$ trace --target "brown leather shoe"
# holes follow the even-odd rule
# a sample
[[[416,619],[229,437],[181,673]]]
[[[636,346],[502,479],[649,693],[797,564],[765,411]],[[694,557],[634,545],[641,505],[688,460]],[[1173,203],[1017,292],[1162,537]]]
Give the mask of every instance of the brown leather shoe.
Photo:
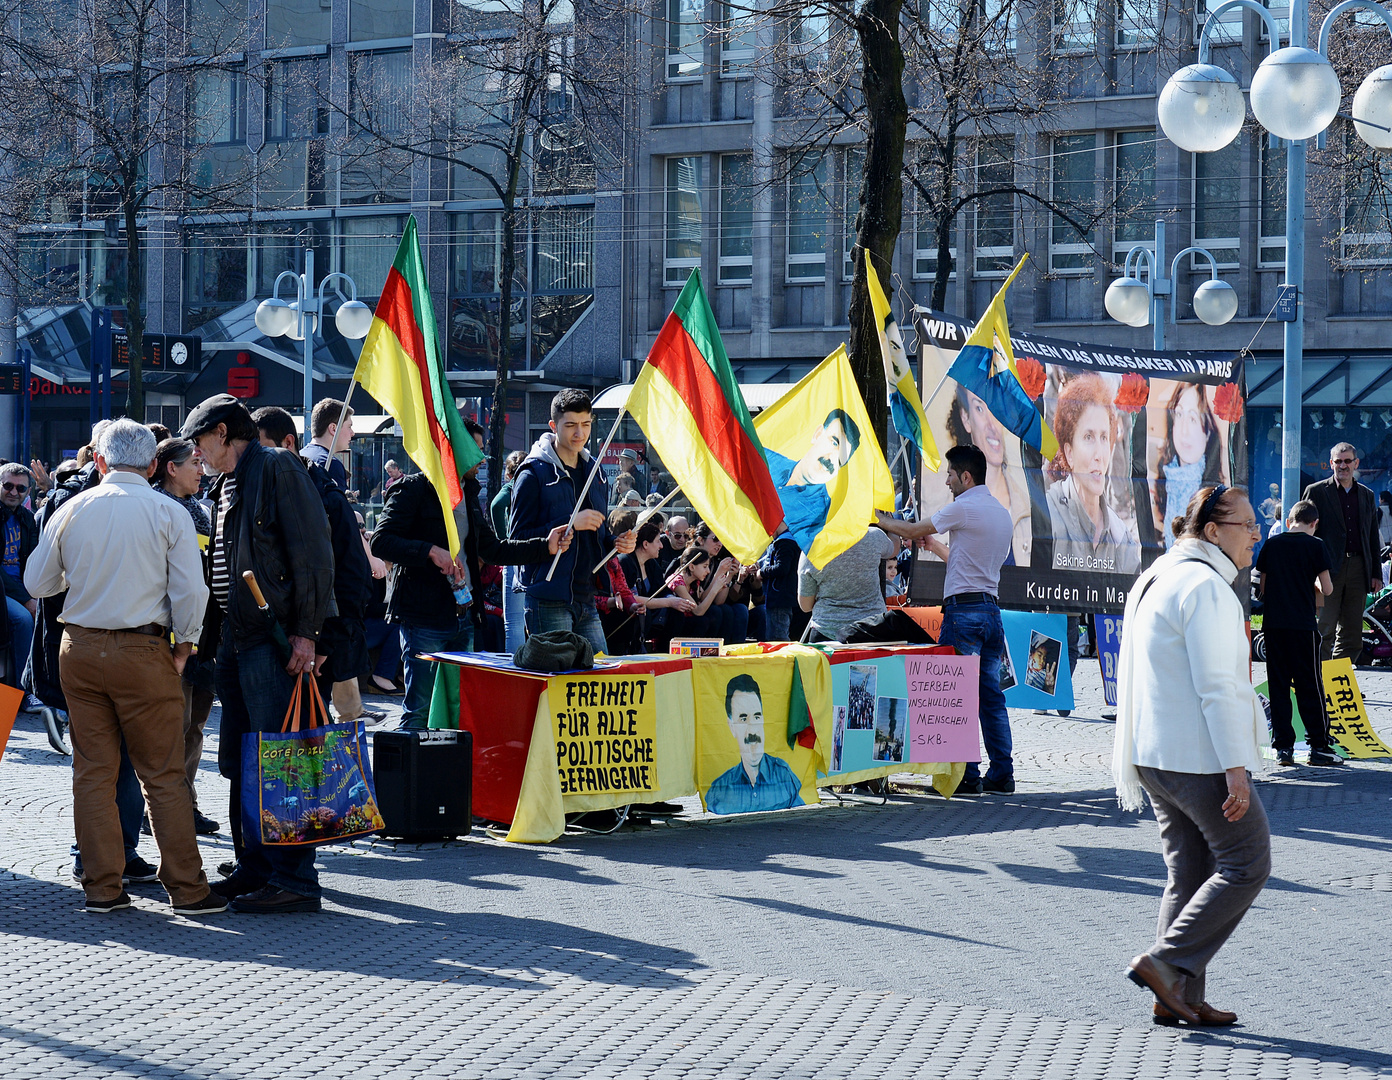
[[[1194,1008],[1201,1026],[1229,1026],[1237,1023],[1237,1013],[1217,1009],[1204,1002]],[[1180,1021],[1163,1005],[1158,1000],[1153,1007],[1153,1024],[1164,1026],[1176,1026]]]
[[[1140,954],[1130,963],[1126,976],[1138,986],[1151,990],[1159,1003],[1163,1005],[1171,1015],[1191,1025],[1199,1026],[1201,1021],[1197,1013],[1184,1002],[1178,990],[1178,985],[1171,986],[1166,983],[1160,969],[1148,954]]]

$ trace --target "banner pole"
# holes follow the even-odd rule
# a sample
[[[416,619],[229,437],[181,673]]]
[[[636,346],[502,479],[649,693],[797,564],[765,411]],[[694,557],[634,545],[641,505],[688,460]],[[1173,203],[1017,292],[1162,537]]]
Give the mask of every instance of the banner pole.
[[[574,522],[584,503],[595,477],[599,471],[601,462],[618,430],[620,423],[626,412],[626,404],[619,410],[613,425],[599,452],[595,455],[593,466],[578,498],[568,522],[566,535],[570,535],[573,531]],[[550,582],[563,552],[558,550],[549,568],[545,580]]]
[[[341,429],[349,411],[352,393],[358,384],[355,371],[347,390],[335,429],[334,443],[337,443],[338,433]],[[306,425],[305,440],[306,445],[313,440],[309,423],[310,418],[306,416],[305,421]],[[332,446],[330,452],[330,460],[333,456]],[[350,468],[351,466],[351,454],[350,456]]]
[[[635,530],[644,524],[664,506],[671,502],[681,490],[680,484],[659,503],[645,509],[639,513],[635,526]],[[595,566],[592,572],[596,573],[618,552],[615,545]]]

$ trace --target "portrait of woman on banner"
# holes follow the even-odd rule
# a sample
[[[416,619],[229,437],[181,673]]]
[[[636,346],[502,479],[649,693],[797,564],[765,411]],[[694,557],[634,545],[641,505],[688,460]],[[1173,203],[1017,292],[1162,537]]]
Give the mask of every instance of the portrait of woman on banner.
[[[1140,571],[1141,548],[1133,523],[1129,526],[1116,511],[1112,489],[1113,459],[1121,434],[1121,424],[1113,404],[1114,390],[1101,375],[1089,373],[1075,375],[1063,384],[1055,403],[1052,425],[1060,450],[1045,471],[1050,482],[1047,498],[1053,538],[1053,568],[1134,575]]]
[[[973,444],[983,451],[987,462],[986,488],[1010,513],[1014,529],[1012,547],[1004,565],[1029,566],[1032,546],[1031,509],[1026,479],[1020,461],[1020,439],[1003,426],[990,412],[984,401],[969,390],[959,385],[949,404],[946,423],[948,431],[955,445]]]
[[[1157,381],[1153,382],[1148,415],[1148,439],[1159,446],[1153,453],[1150,477],[1158,529],[1168,550],[1176,542],[1171,525],[1176,517],[1182,516],[1192,496],[1200,487],[1227,483],[1224,447],[1227,424],[1215,417],[1210,400],[1210,388],[1201,384]]]

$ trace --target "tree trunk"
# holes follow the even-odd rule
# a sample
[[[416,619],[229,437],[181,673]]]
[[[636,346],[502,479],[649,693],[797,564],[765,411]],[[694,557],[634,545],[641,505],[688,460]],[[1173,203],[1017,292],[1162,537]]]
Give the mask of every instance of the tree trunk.
[[[138,423],[145,424],[145,408],[143,382],[143,345],[145,321],[142,305],[144,283],[140,260],[140,236],[137,225],[138,199],[137,192],[128,187],[123,193],[123,208],[125,221],[127,266],[125,303],[127,340],[129,359],[128,392],[125,415]]]
[[[858,214],[856,268],[849,315],[851,365],[881,447],[887,444],[888,411],[885,374],[863,261],[867,254],[875,258],[876,270],[887,291],[892,294],[892,257],[902,224],[903,200],[902,180],[908,111],[902,83],[904,56],[898,32],[902,0],[867,0],[855,20],[862,53],[862,81],[869,127]]]

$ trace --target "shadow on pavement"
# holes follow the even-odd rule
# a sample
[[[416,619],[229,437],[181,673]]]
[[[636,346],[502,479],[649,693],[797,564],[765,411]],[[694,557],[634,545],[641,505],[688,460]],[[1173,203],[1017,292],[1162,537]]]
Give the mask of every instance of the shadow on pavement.
[[[98,917],[82,911],[82,891],[15,874],[7,885],[8,901],[0,910],[0,934],[100,948],[115,941],[152,954],[207,961],[267,965],[305,973],[333,971],[426,982],[450,981],[506,989],[538,989],[538,979],[511,978],[509,969],[578,977],[593,983],[663,988],[689,985],[682,972],[705,967],[689,952],[538,919],[492,914],[455,913],[382,899],[328,892],[324,899],[335,908],[313,916],[247,916],[229,912],[194,921],[170,916],[162,890],[131,892],[140,903],[132,909]],[[159,911],[148,908],[154,896]],[[326,947],[331,940],[343,947]]]

